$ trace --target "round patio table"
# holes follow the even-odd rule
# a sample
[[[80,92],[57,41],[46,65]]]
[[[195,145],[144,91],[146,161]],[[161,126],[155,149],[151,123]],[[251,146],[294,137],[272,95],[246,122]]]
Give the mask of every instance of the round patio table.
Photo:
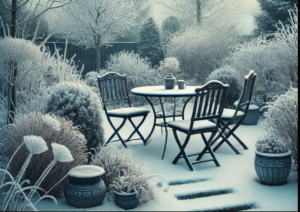
[[[181,116],[183,120],[184,118],[184,111],[187,104],[190,100],[190,99],[196,95],[195,89],[199,87],[200,86],[188,86],[187,85],[185,89],[178,89],[178,85],[177,87],[176,85],[174,89],[167,89],[166,90],[164,86],[147,86],[143,87],[137,87],[132,89],[131,92],[132,94],[140,96],[144,96],[149,103],[153,111],[154,115],[154,121],[153,126],[150,133],[146,139],[147,141],[153,133],[155,126],[165,127],[165,143],[162,158],[163,160],[164,158],[166,148],[168,135],[166,118],[171,117],[173,117],[174,122],[175,121],[175,117]],[[163,98],[164,97],[189,97],[185,103],[181,113],[176,113],[176,106],[175,104],[173,114],[169,114],[165,113],[165,112],[161,98]],[[150,101],[149,97],[158,97],[159,99],[162,110],[162,114],[157,114],[154,107],[152,102]],[[156,118],[161,118],[163,119],[163,123],[156,123]]]

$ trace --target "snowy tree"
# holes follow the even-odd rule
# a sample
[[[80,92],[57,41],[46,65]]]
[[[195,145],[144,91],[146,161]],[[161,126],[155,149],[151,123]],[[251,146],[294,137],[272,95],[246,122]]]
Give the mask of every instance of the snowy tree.
[[[162,22],[162,29],[163,33],[162,34],[163,40],[166,40],[166,38],[180,30],[180,21],[179,23],[178,18],[172,15],[168,17]]]
[[[75,45],[83,45],[87,48],[96,48],[96,54],[97,71],[100,71],[100,47],[114,41],[119,37],[125,36],[129,29],[135,25],[135,19],[137,15],[134,9],[134,3],[123,1],[125,0],[97,0],[99,1],[91,0],[79,0],[74,4],[67,6],[62,14],[64,19],[63,32]]]
[[[6,12],[9,12],[11,17],[11,24],[10,35],[13,37],[20,37],[20,34],[23,26],[38,18],[42,15],[49,10],[50,10],[62,7],[75,1],[77,0],[59,0],[61,1],[53,0],[0,0],[0,4],[2,5],[2,8],[5,8]]]
[[[289,13],[288,11],[295,8],[295,4],[298,8],[298,0],[267,0],[269,1],[262,0],[258,0],[262,13],[257,16],[256,16],[255,20],[258,27],[255,31],[255,33],[258,37],[261,33],[274,33],[277,29],[277,27],[281,27],[279,23],[280,20],[284,25],[289,24]]]
[[[212,16],[216,13],[221,13],[221,12],[229,9],[230,8],[237,6],[242,1],[232,0],[166,0],[156,0],[159,4],[168,9],[169,9],[172,14],[174,14],[175,13],[177,17],[182,16],[180,17],[185,17],[191,20],[195,20],[197,23],[197,25],[200,25],[203,19],[206,19]]]
[[[161,40],[160,35],[158,28],[153,19],[154,18],[149,18],[144,24],[139,34],[138,48],[137,50],[141,57],[143,58],[148,57],[150,62],[152,63],[152,67],[159,64],[159,63],[163,58],[163,53]]]
[[[14,38],[22,37],[20,35],[21,31],[21,27],[25,26],[32,21],[38,18],[47,11],[49,10],[58,8],[76,1],[77,0],[63,0],[59,1],[55,0],[12,0],[0,0],[0,3],[5,10],[10,13],[11,17],[11,26],[7,34]],[[15,81],[17,80],[18,70],[18,65],[16,61],[13,61],[12,65],[14,68],[13,75],[11,75],[11,83],[12,87],[8,90],[11,92],[7,95],[11,96],[11,100],[10,105],[8,110],[10,111],[9,122],[12,123],[13,121],[16,102],[16,90]],[[17,19],[20,13],[26,7],[25,13],[22,13],[21,19]],[[38,21],[37,30],[40,23]],[[35,39],[37,34],[36,32],[34,37]],[[6,36],[6,33],[3,34]]]
[[[126,1],[134,4],[134,8],[137,14],[135,21],[137,25],[131,28],[125,37],[121,37],[116,40],[122,42],[128,41],[135,42],[138,40],[138,35],[143,23],[150,17],[153,10],[153,0],[124,0]]]

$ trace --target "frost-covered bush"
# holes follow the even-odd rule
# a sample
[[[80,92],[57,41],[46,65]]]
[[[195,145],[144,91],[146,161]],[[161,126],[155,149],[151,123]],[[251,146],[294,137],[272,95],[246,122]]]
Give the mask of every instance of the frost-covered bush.
[[[267,107],[268,111],[264,114],[266,118],[263,124],[268,132],[274,137],[279,139],[284,142],[287,147],[291,150],[293,159],[293,163],[292,170],[294,171],[298,171],[298,88],[290,88],[286,93],[279,96],[274,102],[270,102]]]
[[[239,74],[236,70],[229,68],[221,68],[214,71],[210,74],[206,80],[206,82],[207,82],[211,80],[218,80],[225,84],[227,84],[230,86],[229,87],[227,91],[226,103],[225,107],[232,107],[233,103],[240,97],[241,91],[241,87],[238,80]]]
[[[29,154],[26,160],[22,162],[22,168],[14,179],[13,175],[7,170],[11,167],[9,163],[5,169],[0,169],[0,211],[26,211],[30,210],[37,211],[34,205],[41,200],[45,198],[49,198],[53,200],[57,203],[56,199],[52,196],[46,195],[51,189],[46,192],[42,197],[39,194],[39,199],[33,203],[31,197],[39,192],[43,190],[39,187],[41,184],[49,174],[50,170],[54,167],[57,162],[70,162],[74,160],[71,154],[69,149],[62,145],[53,143],[51,144],[54,158],[39,177],[39,179],[31,186],[23,186],[29,183],[28,179],[23,180],[24,175],[32,159],[33,155],[38,155],[48,150],[47,143],[39,136],[34,136],[32,135],[28,136],[23,136],[24,141],[15,151],[12,157],[10,159],[11,163],[16,155],[18,155],[20,148],[25,144],[28,150],[29,150]],[[59,184],[55,184],[53,188]]]
[[[106,72],[115,72],[121,74],[126,74],[127,80],[128,91],[135,87],[146,86],[157,85],[161,84],[161,79],[157,71],[151,68],[151,65],[146,58],[142,58],[137,54],[133,52],[129,53],[128,51],[123,51],[115,55],[111,55],[109,59],[106,63]],[[139,102],[141,104],[145,103],[145,99],[134,95],[129,94],[133,103]]]
[[[288,152],[288,149],[285,144],[274,137],[269,135],[270,136],[265,136],[258,139],[255,145],[257,150],[258,151],[262,153],[266,153],[277,154],[284,153]]]
[[[166,57],[173,57],[177,58],[180,63],[180,68],[184,74],[188,75],[192,79],[197,79],[199,83],[203,83],[210,73],[221,66],[222,60],[230,55],[230,50],[234,44],[236,46],[236,37],[230,34],[230,30],[224,32],[223,28],[217,29],[210,27],[197,27],[191,28],[182,33],[178,33],[171,38],[169,43],[166,46]]]
[[[174,75],[177,75],[180,71],[180,64],[176,57],[168,57],[161,61],[160,63],[160,67],[158,69],[162,78],[168,74],[171,73]]]
[[[66,175],[70,169],[79,165],[87,164],[87,151],[86,144],[87,142],[84,136],[79,132],[78,127],[73,126],[73,123],[65,118],[58,117],[52,114],[44,115],[40,113],[32,113],[30,114],[26,114],[16,119],[14,125],[8,125],[2,130],[0,134],[2,145],[0,145],[1,159],[6,161],[2,161],[6,168],[8,164],[8,160],[11,159],[15,151],[24,141],[26,142],[26,138],[35,137],[39,137],[45,141],[48,149],[53,149],[51,145],[53,143],[64,145],[70,150],[74,158],[74,161],[69,163],[57,163],[55,167],[49,173],[39,187],[47,191]],[[30,180],[31,185],[34,185],[47,167],[53,160],[53,154],[50,150],[40,155],[36,155],[33,157],[24,174],[24,179]],[[15,178],[21,169],[23,163],[30,153],[28,149],[32,151],[36,149],[33,143],[28,146],[26,143],[27,148],[23,144],[20,148],[16,157],[10,162],[8,170],[14,178]],[[53,189],[50,194],[56,197],[60,197],[62,189],[66,180],[64,180]]]
[[[139,53],[142,58],[149,58],[149,62],[151,62],[152,67],[153,67],[159,64],[159,62],[163,59],[164,53],[162,47],[162,45],[159,31],[157,26],[153,19],[154,18],[149,18],[143,25],[141,30],[139,33],[139,37],[137,49],[137,53]]]
[[[261,105],[271,100],[274,96],[282,94],[288,90],[292,82],[292,87],[298,87],[298,14],[298,10],[291,13],[291,26],[282,26],[282,29],[278,29],[273,35],[274,38],[270,39],[266,36],[260,36],[252,41],[240,45],[235,48],[235,50],[231,56],[225,63],[229,65],[234,69],[238,70],[241,74],[240,82],[244,81],[244,77],[250,70],[254,70],[257,74],[257,76],[253,93],[253,100],[256,100],[258,105]]]
[[[146,202],[153,199],[155,194],[152,185],[147,182],[151,179],[158,181],[160,186],[162,186],[162,181],[164,181],[166,185],[168,191],[168,183],[166,178],[162,175],[155,175],[151,173],[151,171],[143,167],[141,163],[138,167],[136,162],[131,158],[132,154],[131,152],[125,152],[124,149],[120,150],[113,146],[108,145],[108,146],[102,148],[97,154],[93,156],[92,160],[92,164],[102,167],[106,171],[102,176],[107,188],[108,194],[107,196],[108,200],[112,200],[114,196],[113,195],[113,190],[117,191],[121,193],[125,193],[136,192],[138,197],[141,202]]]
[[[87,141],[87,145],[88,149],[93,148],[97,148],[104,144],[104,132],[102,124],[102,105],[100,101],[100,97],[88,86],[80,83],[65,82],[59,84],[50,91],[50,96],[47,103],[46,112],[52,112],[62,117],[67,117],[73,121],[74,126],[79,126],[79,130],[85,137]]]
[[[80,81],[80,71],[78,71],[72,58],[71,60],[66,59],[66,51],[62,54],[56,47],[54,53],[50,53],[44,44],[36,45],[29,41],[8,37],[0,40],[0,81],[2,82],[0,86],[0,99],[5,103],[1,105],[1,109],[6,113],[8,102],[9,80],[16,67],[18,68],[18,74],[15,82],[17,95],[16,104],[16,115],[38,111],[43,111],[46,104],[46,100],[48,95],[48,88],[62,82],[67,81],[75,82]]]
[[[90,71],[92,72],[88,72],[85,76],[85,80],[88,86],[93,87],[98,87],[98,82],[97,78],[99,75],[100,74],[94,71]]]

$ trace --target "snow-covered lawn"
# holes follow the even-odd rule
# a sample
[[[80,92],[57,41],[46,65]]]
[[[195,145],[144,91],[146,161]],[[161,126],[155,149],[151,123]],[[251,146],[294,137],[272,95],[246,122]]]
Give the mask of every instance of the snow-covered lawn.
[[[138,159],[139,163],[144,161],[148,164],[145,166],[155,173],[165,175],[171,182],[178,181],[195,180],[199,182],[170,186],[168,194],[160,188],[156,188],[157,192],[154,200],[141,204],[133,210],[158,211],[174,210],[178,211],[227,209],[233,206],[248,205],[255,205],[256,207],[249,210],[253,211],[298,211],[298,182],[294,182],[293,175],[289,176],[287,184],[280,186],[268,186],[260,184],[254,168],[255,144],[257,138],[265,133],[260,125],[251,126],[241,125],[236,133],[247,146],[250,149],[244,150],[233,138],[229,139],[232,143],[242,154],[236,155],[225,142],[215,153],[215,154],[221,166],[217,168],[213,162],[202,163],[194,165],[196,171],[190,171],[184,160],[180,159],[176,165],[172,164],[174,157],[178,154],[179,150],[173,136],[172,130],[168,130],[168,141],[167,148],[164,160],[161,159],[164,144],[165,134],[162,135],[159,127],[156,128],[151,138],[150,144],[144,146],[141,140],[138,140],[128,143],[128,151],[132,150],[134,159]],[[83,210],[72,207],[68,206],[65,199],[58,200],[58,204],[48,201],[43,201],[36,206],[40,210],[57,210],[61,211],[68,210]],[[189,143],[187,149],[188,153],[196,153],[200,151],[205,147],[200,135],[193,135]],[[89,211],[123,210],[111,202],[107,202],[106,198],[100,206],[84,210]],[[150,131],[153,123],[153,113],[150,113],[144,124],[141,128],[142,133],[147,136]],[[178,200],[175,196],[179,198],[188,194],[194,194],[190,196],[202,195],[206,193],[220,192],[222,190],[225,194],[182,200]],[[133,130],[129,122],[121,131],[122,137],[127,137]],[[107,139],[113,131],[106,119],[103,124]],[[186,110],[186,118],[190,114],[192,109],[191,104],[189,104]],[[116,142],[112,144],[122,149],[122,142]],[[185,134],[179,134],[182,141],[184,140]],[[209,158],[209,155],[205,155],[203,159]],[[259,122],[264,119],[261,115]]]

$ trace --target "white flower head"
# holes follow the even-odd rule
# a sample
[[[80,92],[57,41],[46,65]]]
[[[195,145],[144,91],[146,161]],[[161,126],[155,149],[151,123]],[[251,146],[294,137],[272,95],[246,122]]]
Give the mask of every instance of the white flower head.
[[[62,145],[56,143],[52,143],[52,145],[51,143],[52,149],[54,156],[55,159],[60,162],[70,162],[74,160],[73,156],[71,154],[70,150],[66,147]]]
[[[30,135],[28,136],[24,136],[23,138],[27,148],[33,154],[39,154],[44,152],[48,150],[47,144],[46,143],[43,139],[43,138],[39,136]]]
[[[61,123],[56,119],[51,116],[52,115],[46,114],[47,115],[43,116],[43,122],[49,127],[57,131],[61,130],[60,129],[60,127]]]

